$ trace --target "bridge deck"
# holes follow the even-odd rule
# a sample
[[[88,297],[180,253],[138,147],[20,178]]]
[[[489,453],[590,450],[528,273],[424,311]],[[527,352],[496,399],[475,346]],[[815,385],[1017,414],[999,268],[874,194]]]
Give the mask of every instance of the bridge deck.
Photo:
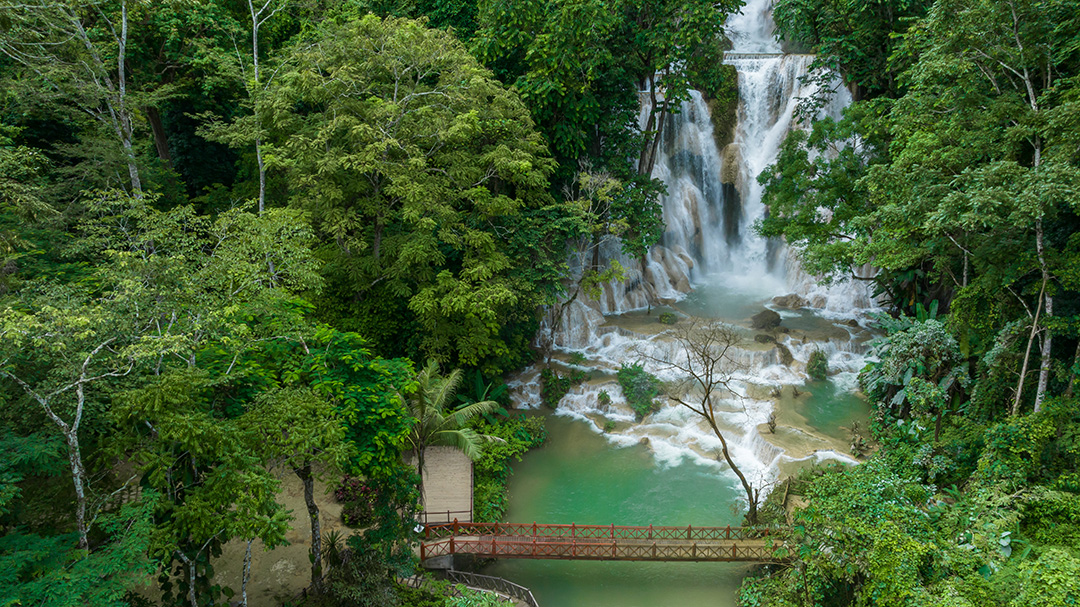
[[[459,523],[427,526],[425,540],[421,546],[421,560],[455,554],[470,554],[486,558],[519,558],[581,560],[779,562],[785,560],[780,542],[771,539],[774,530],[731,527],[652,527],[553,525],[484,524]]]

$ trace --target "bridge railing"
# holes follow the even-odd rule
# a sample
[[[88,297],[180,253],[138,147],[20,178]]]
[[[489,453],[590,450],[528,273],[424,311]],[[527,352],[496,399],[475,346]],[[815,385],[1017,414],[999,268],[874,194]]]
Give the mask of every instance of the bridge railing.
[[[493,536],[488,538],[451,537],[421,545],[421,559],[454,554],[470,554],[486,558],[515,558],[550,559],[653,561],[732,561],[781,562],[787,559],[785,551],[770,543],[741,544],[735,541],[724,544],[687,542],[673,544],[660,541],[651,542],[585,539],[578,541],[564,541],[547,538],[498,538]]]
[[[750,527],[638,526],[555,524],[479,523],[455,522],[425,525],[425,540],[467,536],[489,536],[567,539],[654,540],[716,540],[761,539],[777,533],[774,529],[765,527],[759,528]]]

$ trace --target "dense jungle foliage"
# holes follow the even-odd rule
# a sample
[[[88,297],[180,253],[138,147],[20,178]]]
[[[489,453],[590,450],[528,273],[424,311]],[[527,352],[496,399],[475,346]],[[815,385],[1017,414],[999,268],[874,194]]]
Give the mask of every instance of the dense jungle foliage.
[[[0,575],[0,605],[144,605],[147,587],[168,606],[246,602],[245,587],[222,587],[213,576],[226,542],[280,546],[290,529],[318,521],[318,504],[290,516],[276,500],[283,474],[296,476],[310,499],[316,480],[340,487],[367,529],[347,539],[312,534],[311,590],[333,605],[484,604],[486,597],[449,598],[397,587],[394,576],[411,574],[420,478],[401,456],[410,448],[450,441],[477,456],[477,517],[499,517],[511,462],[544,438],[536,420],[508,418],[499,377],[529,362],[543,310],[621,270],[593,263],[570,273],[567,247],[616,237],[629,258],[642,259],[662,235],[661,182],[649,178],[666,118],[695,87],[716,111],[736,104],[734,75],[721,65],[724,21],[736,0],[323,0],[28,0],[0,7]],[[871,264],[890,311],[861,385],[875,407],[876,454],[857,468],[809,472],[791,486],[810,503],[794,515],[795,561],[748,578],[739,597],[744,605],[1076,605],[1080,598],[1080,9],[1077,0],[775,0],[777,35],[817,54],[815,80],[857,93],[842,119],[807,123],[787,139],[777,164],[762,177],[770,212],[758,229],[799,247],[805,267],[825,277],[847,276]],[[480,455],[484,435],[504,439]],[[651,101],[639,127],[640,99]]]
[[[534,360],[531,345],[543,314],[568,288],[615,268],[567,268],[570,244],[617,238],[629,255],[641,259],[661,236],[660,183],[648,177],[664,118],[694,86],[731,104],[734,76],[718,68],[725,11],[734,7],[693,0],[499,3],[338,0],[163,0],[32,0],[0,6],[0,558],[0,605],[140,605],[160,595],[165,605],[247,604],[248,571],[238,587],[224,587],[213,576],[226,543],[274,549],[296,526],[311,530],[311,592],[336,605],[486,604],[487,597],[445,597],[397,588],[394,576],[411,574],[416,561],[410,548],[422,495],[419,475],[403,456],[437,444],[454,444],[476,461],[477,517],[501,517],[511,463],[544,440],[543,418],[511,419],[502,375]],[[350,538],[320,533],[316,483],[335,488],[347,523],[365,528]],[[277,500],[284,475],[303,485],[307,512],[288,513]],[[659,97],[648,128],[638,127],[638,86],[647,81]]]
[[[965,606],[1075,605],[1080,601],[1080,276],[1080,6],[1072,0],[939,0],[935,2],[847,2],[843,0],[777,0],[774,15],[782,35],[817,52],[817,65],[837,68],[859,97],[840,120],[822,120],[788,137],[778,162],[761,177],[771,213],[758,229],[797,244],[808,267],[826,276],[848,276],[867,263],[879,268],[875,282],[893,313],[878,320],[884,334],[874,346],[878,360],[863,371],[859,382],[874,406],[873,430],[881,448],[869,462],[854,468],[807,475],[792,487],[810,500],[794,517],[798,564],[747,580],[740,595],[743,605],[934,605]]]

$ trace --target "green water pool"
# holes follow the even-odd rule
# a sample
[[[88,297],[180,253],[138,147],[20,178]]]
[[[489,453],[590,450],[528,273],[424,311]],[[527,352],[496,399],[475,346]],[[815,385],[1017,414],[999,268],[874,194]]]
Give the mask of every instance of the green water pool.
[[[510,484],[511,498],[507,521],[514,522],[642,525],[679,525],[712,526],[738,525],[742,517],[731,508],[738,496],[736,482],[720,474],[719,470],[685,460],[671,467],[659,467],[645,446],[615,447],[603,437],[592,432],[585,423],[556,416],[548,416],[549,443],[528,455],[517,465]],[[681,563],[501,560],[483,571],[531,588],[541,607],[728,607],[736,605],[736,592],[750,565],[722,563]]]

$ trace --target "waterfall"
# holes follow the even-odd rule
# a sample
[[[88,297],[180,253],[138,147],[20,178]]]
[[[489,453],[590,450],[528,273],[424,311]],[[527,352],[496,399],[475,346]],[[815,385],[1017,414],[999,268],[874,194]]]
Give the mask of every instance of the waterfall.
[[[719,442],[709,427],[691,412],[672,403],[637,422],[613,375],[623,365],[640,363],[662,380],[675,383],[687,379],[659,361],[685,359],[685,351],[644,308],[658,306],[677,315],[718,319],[742,329],[748,339],[730,352],[735,368],[717,418],[739,467],[758,486],[778,478],[782,466],[791,461],[848,460],[842,440],[821,436],[794,412],[767,437],[760,431],[786,401],[779,396],[786,386],[797,386],[791,394],[803,394],[803,405],[808,392],[826,390],[809,384],[804,369],[813,350],[822,350],[829,360],[831,389],[854,392],[857,372],[865,365],[868,339],[864,314],[875,307],[866,283],[852,280],[823,286],[800,268],[797,257],[779,240],[763,239],[752,228],[766,213],[758,177],[776,159],[783,140],[797,125],[795,115],[799,99],[818,93],[814,85],[801,82],[814,57],[784,53],[773,37],[770,0],[750,0],[739,14],[730,16],[728,34],[735,47],[724,60],[738,72],[739,105],[733,142],[719,149],[706,100],[694,90],[676,113],[667,116],[652,177],[663,180],[668,191],[661,199],[666,232],[642,264],[623,255],[614,240],[601,244],[601,257],[618,261],[627,269],[624,281],[606,284],[599,299],[580,297],[569,305],[551,339],[559,366],[592,370],[592,379],[572,389],[561,401],[556,413],[587,421],[598,432],[615,421],[619,429],[606,434],[615,445],[647,443],[660,463],[688,458],[730,474],[718,457]],[[510,385],[519,404],[536,403],[539,390],[536,366],[514,378]],[[749,317],[767,306],[780,312],[783,327],[771,335],[752,334]],[[837,118],[851,99],[847,90],[839,86],[821,112]],[[570,259],[570,266],[580,271],[581,260]],[[642,107],[642,124],[650,108]]]

